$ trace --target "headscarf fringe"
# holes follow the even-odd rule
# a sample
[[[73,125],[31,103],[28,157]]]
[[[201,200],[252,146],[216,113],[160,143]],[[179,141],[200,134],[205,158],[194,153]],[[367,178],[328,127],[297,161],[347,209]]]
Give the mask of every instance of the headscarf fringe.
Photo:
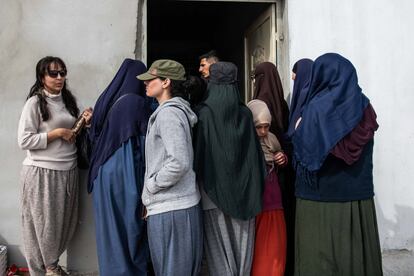
[[[318,187],[317,175],[317,171],[313,172],[308,170],[304,164],[297,160],[295,156],[293,156],[293,158],[292,163],[297,175],[296,181],[301,183],[297,184],[303,185],[303,184],[307,185],[313,189],[315,191]]]

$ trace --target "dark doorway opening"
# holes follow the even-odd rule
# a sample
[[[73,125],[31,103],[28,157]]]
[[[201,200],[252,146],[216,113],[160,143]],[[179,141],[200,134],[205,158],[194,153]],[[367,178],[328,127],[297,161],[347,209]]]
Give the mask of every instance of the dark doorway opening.
[[[151,64],[154,60],[164,58],[173,59],[183,64],[188,74],[198,76],[199,61],[198,57],[212,49],[215,49],[219,53],[221,60],[230,61],[236,64],[238,68],[239,85],[241,97],[244,98],[244,34],[246,30],[271,4],[267,3],[235,2],[215,2],[156,0],[149,0],[147,4],[147,63]]]

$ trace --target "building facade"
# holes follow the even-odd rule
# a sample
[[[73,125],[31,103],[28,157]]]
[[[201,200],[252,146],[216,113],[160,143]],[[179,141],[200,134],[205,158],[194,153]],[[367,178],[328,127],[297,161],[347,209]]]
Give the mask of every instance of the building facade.
[[[357,69],[360,85],[376,110],[380,127],[376,136],[374,152],[374,174],[378,223],[384,256],[385,271],[393,275],[404,275],[404,269],[414,264],[414,185],[410,184],[414,176],[414,130],[410,120],[414,110],[411,105],[414,101],[414,78],[410,76],[413,60],[414,39],[411,34],[414,18],[411,14],[414,3],[408,0],[393,2],[383,0],[349,1],[332,0],[216,1],[104,0],[74,1],[45,0],[41,1],[0,0],[0,97],[1,103],[0,120],[0,243],[9,246],[9,262],[24,265],[23,251],[20,230],[19,197],[19,175],[24,154],[17,146],[17,126],[21,110],[35,77],[35,64],[42,57],[48,55],[60,56],[67,63],[69,84],[82,106],[91,106],[110,81],[124,58],[136,58],[149,62],[157,58],[179,58],[196,73],[197,57],[212,47],[219,47],[221,52],[239,66],[242,92],[245,98],[249,98],[248,74],[252,64],[261,60],[270,60],[276,63],[281,74],[287,100],[291,91],[290,69],[296,60],[305,57],[314,59],[325,52],[337,52],[351,60]],[[81,212],[78,230],[64,259],[70,269],[92,273],[97,271],[97,266],[91,197],[86,192],[85,173],[82,172]],[[396,255],[401,269],[391,267]],[[197,14],[197,22],[190,13]]]

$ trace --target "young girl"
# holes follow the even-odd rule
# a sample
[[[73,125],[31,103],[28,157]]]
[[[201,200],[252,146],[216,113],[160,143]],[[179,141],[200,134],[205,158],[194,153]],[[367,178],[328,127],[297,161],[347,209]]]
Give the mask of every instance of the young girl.
[[[267,165],[267,176],[265,182],[265,188],[263,196],[263,207],[262,211],[256,218],[256,231],[255,246],[252,269],[251,275],[284,275],[286,259],[286,227],[282,204],[282,199],[277,172],[279,167],[287,164],[287,157],[282,151],[281,145],[275,135],[269,131],[272,117],[266,103],[260,100],[252,100],[247,105],[252,112],[257,134],[259,137],[260,141]]]

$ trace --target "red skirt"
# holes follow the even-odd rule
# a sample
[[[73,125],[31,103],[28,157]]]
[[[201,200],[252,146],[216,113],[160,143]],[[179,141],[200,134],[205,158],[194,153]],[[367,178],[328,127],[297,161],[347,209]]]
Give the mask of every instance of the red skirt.
[[[272,276],[283,276],[285,271],[286,255],[286,227],[283,209],[277,210],[265,211],[256,216],[256,232],[254,253],[251,274],[253,276],[271,275]]]

